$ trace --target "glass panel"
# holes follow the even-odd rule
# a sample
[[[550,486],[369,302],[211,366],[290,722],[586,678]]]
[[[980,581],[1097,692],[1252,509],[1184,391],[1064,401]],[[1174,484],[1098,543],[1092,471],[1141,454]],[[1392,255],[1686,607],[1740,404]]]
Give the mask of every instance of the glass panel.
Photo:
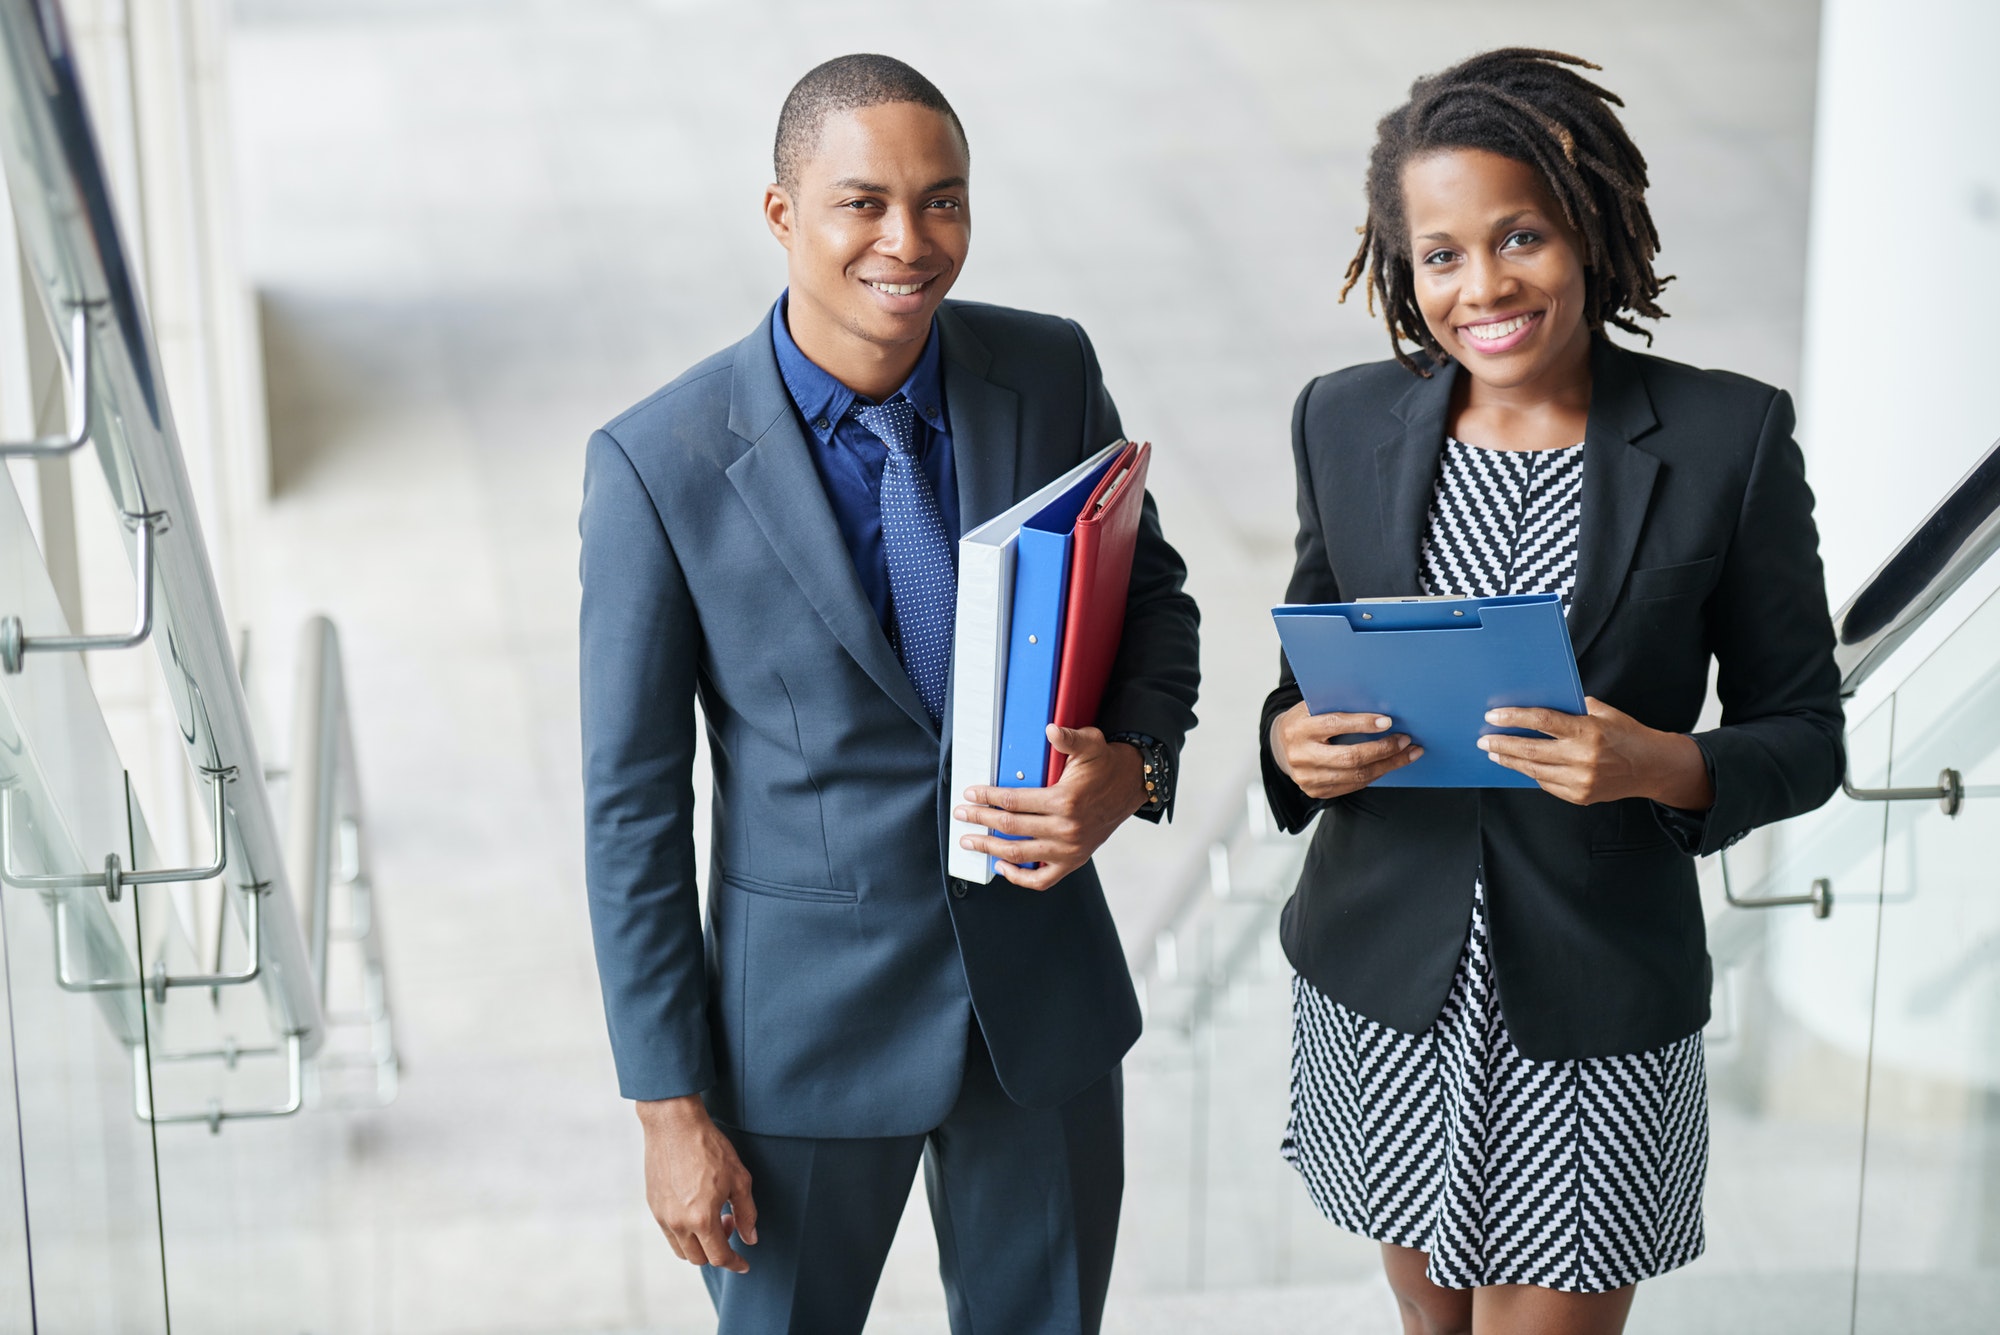
[[[12,1010],[4,983],[4,970],[0,968],[0,1330],[30,1330],[34,1327],[25,1193],[20,1152],[20,1124],[12,1028]],[[4,913],[0,913],[0,955],[4,955]]]
[[[1858,1332],[1991,1331],[2000,1297],[2000,890],[1993,874],[1996,816],[2000,816],[2000,598],[1983,605],[1898,691],[1893,776],[1899,785],[1927,785],[1947,765],[1961,772],[1967,788],[1963,810],[1953,818],[1931,802],[1897,803],[1889,816],[1855,1328]]]
[[[136,984],[140,973],[138,897],[129,891],[114,901],[94,887],[29,888],[9,884],[0,895],[28,1227],[32,1250],[36,1326],[43,1331],[163,1332],[167,1321],[151,1128],[135,1117],[132,1052],[145,1048],[145,1019]],[[107,855],[128,853],[123,773],[77,655],[30,655],[21,674],[0,676],[0,801],[11,802],[10,837],[0,849],[16,876],[102,873]],[[12,484],[0,484],[0,613],[20,615],[31,633],[64,622]],[[57,925],[67,940],[59,965]]]
[[[331,1255],[312,1231],[338,1207],[327,1198],[328,1175],[304,1170],[305,1163],[337,1161],[338,1127],[302,1116],[267,1121],[229,1121],[214,1135],[203,1122],[162,1122],[155,1131],[171,1316],[176,1329],[216,1335],[259,1335],[276,1330],[345,1329],[360,1324],[360,1316],[336,1285]],[[166,1119],[219,1108],[238,1110],[282,1106],[289,1092],[285,1050],[262,989],[254,983],[216,988],[175,988],[147,999],[151,1090],[157,1116]],[[238,861],[218,880],[148,890],[145,953],[149,969],[173,976],[241,972],[250,958]],[[135,866],[165,866],[135,801],[131,811]],[[206,830],[171,857],[178,866],[209,862]],[[243,1275],[282,1276],[282,1282],[243,1284]],[[204,804],[214,799],[206,783],[197,795]]]
[[[1210,874],[1197,899],[1162,938],[1142,974],[1147,1000],[1146,1032],[1126,1064],[1127,1192],[1118,1253],[1117,1290],[1134,1294],[1328,1283],[1372,1278],[1380,1268],[1375,1245],[1345,1233],[1319,1215],[1279,1149],[1289,1110],[1292,972],[1278,942],[1278,912],[1296,884],[1310,834],[1290,838],[1271,829],[1260,790],[1250,791],[1244,819],[1211,858]]]
[[[1704,898],[1715,977],[1712,1020],[1704,1035],[1710,1089],[1711,1157],[1705,1200],[1706,1252],[1691,1265],[1641,1286],[1628,1329],[1636,1332],[1845,1332],[1849,1322],[1866,1098],[1867,1042],[1879,906],[1884,808],[1835,795],[1826,806],[1748,839],[1727,854],[1731,887],[1740,900],[1803,894],[1821,877],[1832,886],[1833,913],[1821,920],[1806,906],[1743,908],[1726,903],[1721,859],[1703,866]],[[1861,785],[1883,782],[1891,743],[1892,712],[1886,705],[1849,728],[1850,769]]]

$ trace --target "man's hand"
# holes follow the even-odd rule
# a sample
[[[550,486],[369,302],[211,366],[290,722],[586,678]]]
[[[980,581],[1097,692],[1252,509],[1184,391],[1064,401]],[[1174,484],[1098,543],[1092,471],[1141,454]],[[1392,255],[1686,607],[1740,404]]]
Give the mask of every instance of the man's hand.
[[[1039,891],[1049,889],[1086,862],[1124,820],[1149,801],[1141,752],[1129,743],[1109,743],[1097,727],[1074,730],[1051,725],[1046,731],[1051,745],[1068,758],[1056,785],[1032,789],[977,787],[967,790],[954,818],[1022,839],[969,835],[960,839],[963,847],[996,857],[996,871],[1014,884]]]
[[[751,1193],[751,1179],[729,1139],[714,1125],[698,1095],[636,1104],[644,1130],[646,1192],[651,1211],[677,1256],[697,1266],[712,1265],[745,1274],[749,1263],[728,1244],[731,1232],[740,1233],[747,1244],[755,1245],[757,1212]]]
[[[1546,791],[1578,806],[1629,797],[1644,797],[1687,811],[1705,811],[1714,803],[1713,789],[1699,748],[1690,736],[1652,729],[1594,697],[1586,699],[1587,714],[1576,715],[1540,708],[1502,708],[1488,712],[1486,722],[1498,726],[1528,728],[1549,734],[1548,739],[1498,735],[1482,736],[1478,744],[1495,762],[1530,776]]]
[[[1382,715],[1331,712],[1314,716],[1303,701],[1273,720],[1270,733],[1271,750],[1281,770],[1311,798],[1325,800],[1357,791],[1389,772],[1411,763],[1425,752],[1405,734],[1391,734],[1374,741],[1339,745],[1330,740],[1334,736],[1385,732],[1393,721]]]

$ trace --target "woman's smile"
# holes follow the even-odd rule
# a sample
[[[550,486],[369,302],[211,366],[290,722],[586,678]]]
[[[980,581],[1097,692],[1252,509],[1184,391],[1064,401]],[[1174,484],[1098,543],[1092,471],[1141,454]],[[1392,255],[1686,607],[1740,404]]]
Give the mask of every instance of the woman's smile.
[[[1538,310],[1491,318],[1478,322],[1460,324],[1455,327],[1461,342],[1474,351],[1488,355],[1499,355],[1517,348],[1530,337],[1542,318],[1543,312]]]

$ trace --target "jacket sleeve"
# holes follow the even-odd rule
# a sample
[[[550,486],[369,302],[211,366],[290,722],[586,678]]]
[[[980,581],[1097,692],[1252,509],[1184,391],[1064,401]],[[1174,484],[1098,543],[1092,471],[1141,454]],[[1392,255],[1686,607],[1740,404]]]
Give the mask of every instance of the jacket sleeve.
[[[1311,471],[1305,426],[1310,401],[1320,381],[1309,382],[1296,401],[1292,426],[1299,526],[1295,541],[1295,566],[1285,594],[1286,603],[1321,603],[1343,601],[1326,547]],[[1273,722],[1304,699],[1289,664],[1281,650],[1279,683],[1267,698],[1260,717],[1258,742],[1264,790],[1279,826],[1290,834],[1303,830],[1324,803],[1308,796],[1279,768],[1269,740]]]
[[[1695,735],[1711,774],[1715,794],[1696,853],[1704,856],[1735,842],[1751,829],[1814,809],[1831,797],[1845,772],[1844,725],[1832,628],[1803,458],[1793,437],[1794,413],[1789,394],[1776,393],[1763,423],[1735,531],[1714,596],[1711,624],[1722,713],[1720,727]]]
[[[1169,754],[1171,772],[1178,773],[1178,753],[1197,720],[1193,710],[1200,684],[1198,607],[1184,589],[1187,567],[1165,538],[1151,492],[1145,498],[1135,551],[1124,630],[1098,719],[1105,733],[1133,732],[1148,735],[1163,744]],[[1083,357],[1085,404],[1085,451],[1095,451],[1125,434],[1087,335],[1072,322]]]
[[[714,1083],[705,958],[694,865],[692,768],[695,749],[695,666],[702,646],[691,595],[651,498],[625,450],[603,430],[588,441],[582,515],[580,674],[588,902],[603,997],[621,1094],[639,1101],[699,1093]]]

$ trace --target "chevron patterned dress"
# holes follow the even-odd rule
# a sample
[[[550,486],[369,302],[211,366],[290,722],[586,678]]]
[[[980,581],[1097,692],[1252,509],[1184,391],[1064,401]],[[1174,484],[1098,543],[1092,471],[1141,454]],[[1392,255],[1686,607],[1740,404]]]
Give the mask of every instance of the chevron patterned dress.
[[[1521,1283],[1583,1294],[1622,1288],[1684,1265],[1703,1251],[1702,1196],[1709,1147],[1705,1071],[1699,1033],[1650,1052],[1536,1063],[1515,1049],[1502,1015],[1489,944],[1486,887],[1476,884],[1470,929],[1440,1016],[1424,1033],[1405,1034],[1350,1011],[1295,977],[1291,1115],[1281,1152],[1300,1173],[1316,1207],[1337,1225],[1368,1238],[1427,1252],[1429,1280],[1450,1289]],[[1426,593],[1476,596],[1553,590],[1569,603],[1576,572],[1584,447],[1538,452],[1490,451],[1449,439],[1432,501],[1419,573]]]

